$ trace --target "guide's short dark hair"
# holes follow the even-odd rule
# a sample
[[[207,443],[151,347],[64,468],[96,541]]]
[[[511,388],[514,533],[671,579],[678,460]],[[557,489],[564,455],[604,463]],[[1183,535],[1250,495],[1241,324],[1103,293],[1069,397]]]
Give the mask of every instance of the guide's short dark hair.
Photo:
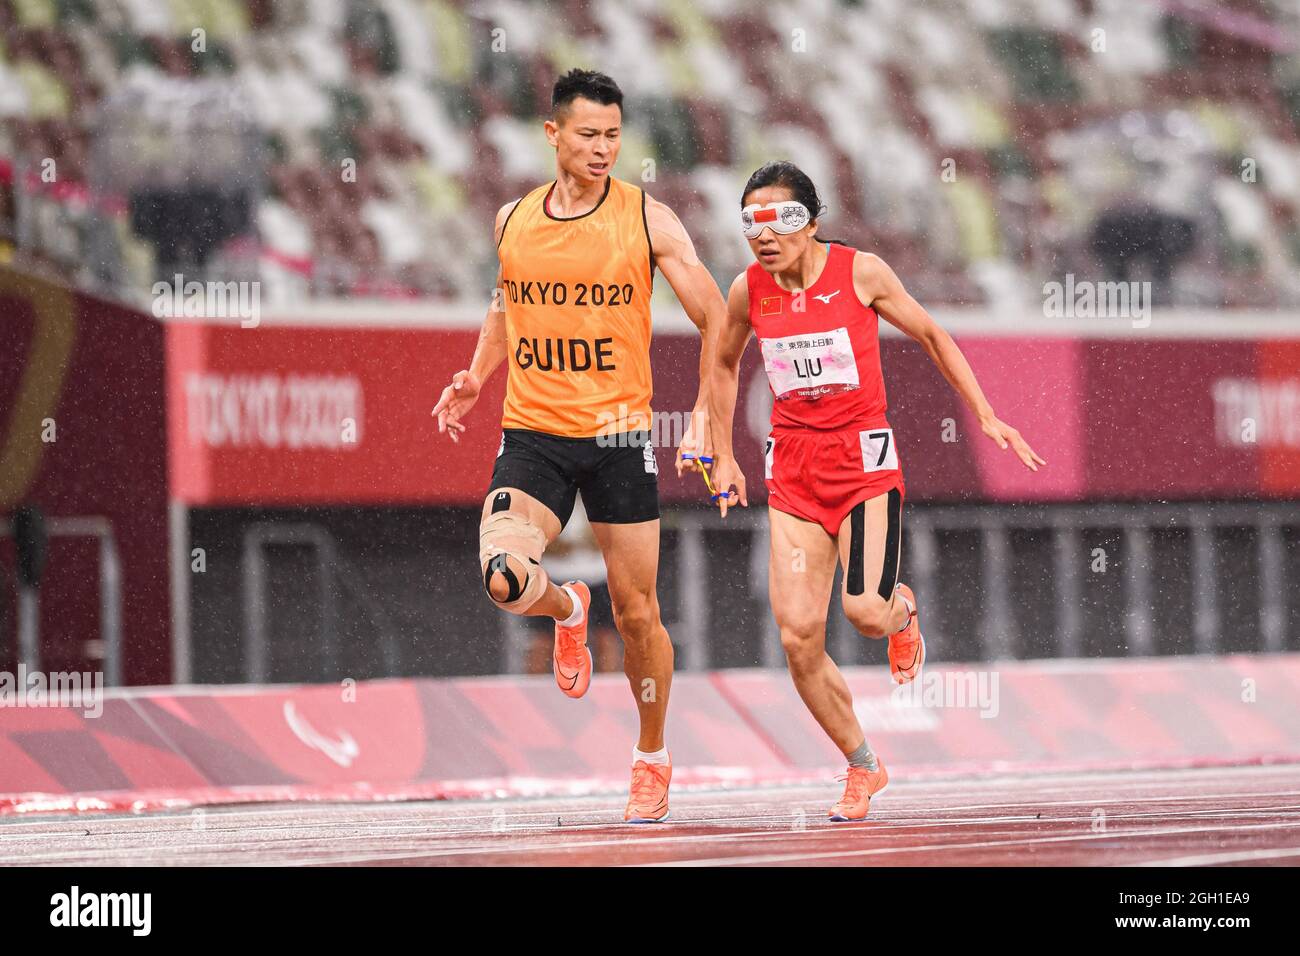
[[[623,94],[615,81],[607,75],[595,71],[572,69],[557,80],[553,88],[552,97],[552,107],[553,115],[556,119],[575,99],[581,97],[605,105],[618,105],[621,113],[623,108]]]

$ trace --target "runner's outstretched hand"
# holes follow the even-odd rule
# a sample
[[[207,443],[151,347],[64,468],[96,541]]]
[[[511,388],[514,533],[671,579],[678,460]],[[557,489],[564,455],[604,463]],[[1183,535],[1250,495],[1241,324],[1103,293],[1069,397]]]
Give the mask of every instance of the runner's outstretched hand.
[[[1045,461],[1034,452],[1016,429],[1003,422],[995,416],[991,416],[980,422],[983,432],[1005,450],[1010,445],[1028,469],[1036,472],[1039,465],[1046,465]]]

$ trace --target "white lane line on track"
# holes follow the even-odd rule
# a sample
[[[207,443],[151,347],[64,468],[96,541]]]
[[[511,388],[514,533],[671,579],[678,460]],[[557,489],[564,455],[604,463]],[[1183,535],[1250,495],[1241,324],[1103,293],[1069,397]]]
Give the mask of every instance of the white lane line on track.
[[[851,850],[809,854],[804,853],[775,854],[764,856],[738,857],[636,864],[629,865],[649,867],[680,866],[726,866],[792,862],[827,859],[935,851],[955,851],[1010,846],[1027,846],[1071,842],[1126,839],[1148,836],[1174,836],[1193,833],[1236,832],[1255,830],[1274,830],[1300,828],[1300,823],[1288,824],[1260,824],[1229,827],[1155,828],[1147,830],[1129,830],[1061,836],[956,844],[933,844],[909,847],[876,848],[865,850]]]
[[[191,832],[243,834],[250,837],[280,831],[366,828],[368,836],[381,832],[427,831],[428,836],[443,839],[482,837],[485,827],[463,825],[468,818],[438,817],[406,823],[378,823],[365,819],[335,821],[326,816],[321,820],[226,827],[209,817],[208,824],[199,831],[191,827],[136,829],[121,829],[109,825],[89,832],[82,831],[0,834],[0,845],[59,837],[87,840],[99,838],[123,839],[153,834],[178,835]],[[1085,806],[1093,809],[1134,802],[1123,797],[1044,802],[967,804],[930,807],[892,807],[899,802],[896,796],[880,798],[881,809],[889,814],[872,818],[881,828],[901,829],[915,826],[925,828],[1033,822],[1060,823],[1081,818],[1053,816],[1044,820],[1037,816],[1014,814],[978,817],[962,820],[937,820],[933,817],[977,810],[1023,807],[1036,810]],[[1109,819],[1140,819],[1146,817],[1212,815],[1218,813],[1277,813],[1300,810],[1300,805],[1220,807],[1225,801],[1258,799],[1266,797],[1300,797],[1300,790],[1231,794],[1198,793],[1175,797],[1146,797],[1143,804],[1210,801],[1217,805],[1210,809],[1159,810],[1109,814]],[[800,809],[816,819],[823,807],[810,810],[793,805],[788,812],[771,813],[771,803],[760,805],[763,814],[738,814],[736,805],[717,805],[732,812],[728,815],[681,818],[676,822],[693,825],[751,825],[768,822],[790,833],[789,817]],[[493,821],[504,819],[506,830],[521,836],[524,832],[557,834],[564,829],[587,831],[611,828],[621,832],[627,825],[617,822],[571,822],[567,827],[522,823],[520,818],[536,817],[548,821],[553,814],[533,812],[481,818]],[[690,806],[683,809],[692,813],[705,808]],[[187,815],[172,819],[188,822],[192,819]]]
[[[462,813],[449,807],[442,813],[432,812],[409,803],[399,811],[415,819],[462,822],[478,820],[490,822],[498,816],[496,810],[505,810],[511,818],[536,817],[543,820],[559,817],[572,819],[583,814],[611,814],[616,804],[621,811],[623,800],[619,798],[586,806],[531,810],[514,803],[504,801],[492,803],[493,811],[482,813]],[[242,829],[244,825],[221,826],[232,818],[249,816],[261,818],[295,815],[305,816],[303,822],[297,825],[344,824],[349,822],[347,818],[340,819],[346,805],[348,814],[355,814],[355,823],[369,823],[368,809],[358,811],[354,805],[337,804],[335,810],[319,810],[313,816],[300,808],[281,810],[273,808],[257,811],[226,812],[216,808],[194,808],[206,810],[207,829]],[[146,813],[138,816],[86,817],[86,827],[121,830],[120,824],[137,823],[143,825],[173,821],[188,823],[193,819],[191,811],[179,814]],[[753,801],[709,804],[682,803],[694,810],[718,810],[741,811],[747,806],[770,807],[771,801]],[[0,818],[0,841],[9,835],[4,831],[55,825],[55,821],[32,820],[7,822]],[[825,796],[821,793],[807,799],[811,803]],[[67,820],[59,822],[67,826]],[[130,832],[153,832],[139,830]]]
[[[378,853],[297,861],[278,862],[273,865],[297,865],[358,863],[506,854],[532,855],[559,851],[568,852],[607,847],[619,847],[631,850],[652,845],[755,841],[831,835],[838,829],[828,825],[804,830],[785,829],[759,832],[712,834],[686,834],[616,840],[597,840],[490,847],[479,845],[387,853]],[[1290,824],[1263,824],[1191,828],[1159,827],[1142,830],[1128,830],[1053,838],[1026,837],[986,843],[950,843],[918,848],[892,848],[899,853],[913,849],[957,849],[999,845],[1018,845],[1079,838],[1113,839],[1119,836],[1165,835],[1189,832],[1209,832],[1300,827],[1300,823]],[[918,828],[910,825],[893,826],[879,825],[869,829],[844,828],[847,833],[895,834],[899,831]],[[1004,818],[991,818],[986,820],[955,821],[918,827],[929,829],[938,826],[982,825],[1024,821],[1009,821]],[[1243,809],[1234,811],[1203,811],[1225,813],[1250,814],[1258,811]],[[805,854],[790,854],[791,859],[802,859]],[[250,865],[241,861],[230,865]],[[1111,820],[1125,818],[1112,815]],[[1080,822],[1091,818],[1078,818]]]
[[[0,814],[0,828],[68,824],[70,818],[92,822],[135,820],[189,819],[194,810],[202,810],[210,817],[222,817],[308,814],[344,808],[357,813],[408,813],[417,807],[428,813],[475,805],[492,807],[550,801],[562,806],[568,801],[579,802],[599,811],[618,799],[616,794],[605,799],[599,796],[517,798],[432,801],[428,800],[355,802],[311,801],[250,806],[205,805],[176,810],[119,813],[51,814],[49,819],[13,819]],[[1242,776],[1295,776],[1298,770],[1294,763],[1158,770],[1054,773],[958,778],[949,780],[891,781],[890,796],[911,791],[1005,787],[1012,793],[1021,794],[1025,783],[1033,786],[1034,793],[1075,792],[1080,782],[1098,786],[1117,784],[1123,789],[1141,789],[1150,781],[1159,781],[1165,786],[1191,785],[1206,777],[1224,777],[1239,783]],[[692,790],[682,793],[687,803],[692,795],[720,796],[731,793],[738,795],[820,793],[837,787],[829,779],[825,786],[805,784],[719,790]],[[701,805],[719,809],[736,808],[738,801]],[[555,815],[551,810],[527,811],[542,816]],[[490,820],[491,812],[480,815]],[[765,802],[755,798],[752,803]]]
[[[1300,798],[1300,789],[1222,793],[1199,790],[1188,794],[1133,797],[1108,796],[1089,799],[1043,801],[1035,798],[1040,791],[1015,793],[1021,799],[1002,802],[951,804],[928,804],[919,793],[908,798],[906,807],[898,806],[898,812],[918,816],[1003,808],[1027,807],[1037,809],[1079,806],[1102,806],[1134,802],[1159,803],[1212,800],[1217,802],[1279,797]],[[337,820],[338,813],[318,808],[305,808],[318,811],[300,823],[226,827],[220,825],[235,816],[281,816],[295,813],[304,814],[304,809],[224,812],[206,811],[207,831],[238,830],[258,830],[285,827],[339,827],[353,825],[372,825],[367,815],[372,808],[346,805],[355,819]],[[91,836],[119,833],[139,834],[155,832],[176,832],[165,828],[136,829],[122,828],[118,824],[136,823],[144,825],[169,821],[193,823],[193,812],[93,819],[85,820]],[[760,801],[695,804],[684,800],[684,809],[694,813],[706,810],[727,810],[729,814],[717,817],[707,816],[690,822],[711,822],[753,819],[739,812],[747,805],[769,811],[779,791]],[[444,821],[460,824],[475,820],[495,821],[498,813],[476,814],[430,813],[409,807],[404,811],[416,818],[409,823],[391,825],[398,827],[432,825]],[[27,833],[5,833],[5,829],[54,825],[54,821],[17,821],[0,825],[0,841],[28,837]],[[565,815],[565,811],[521,809],[505,813],[507,819],[535,817],[544,820]],[[568,809],[569,816],[607,812],[609,806],[599,804],[589,807]],[[901,803],[904,794],[894,792],[891,784],[891,791],[878,799],[882,808]],[[791,800],[790,813],[800,809],[799,803],[820,800],[823,794],[817,792],[803,800]],[[85,838],[84,831],[64,830],[60,834]],[[573,822],[569,826],[583,829],[602,825]],[[399,809],[385,806],[381,815],[385,816]],[[495,810],[504,809],[507,804],[496,805]]]
[[[676,834],[671,832],[659,837],[640,837],[646,831],[622,823],[593,826],[574,826],[574,830],[616,832],[624,834],[622,839],[575,840],[558,838],[528,846],[485,846],[480,842],[486,834],[482,829],[456,830],[432,828],[416,822],[409,825],[367,825],[366,833],[347,835],[312,833],[299,838],[289,837],[276,840],[256,839],[269,828],[258,828],[245,833],[254,839],[220,843],[186,843],[178,840],[152,846],[100,847],[101,859],[111,858],[115,853],[125,858],[166,851],[175,854],[254,847],[274,853],[292,852],[304,843],[327,841],[333,844],[373,839],[377,833],[422,830],[427,839],[397,854],[367,855],[368,860],[396,859],[521,852],[549,852],[608,846],[640,846],[665,843],[756,840],[786,838],[793,834],[830,834],[838,828],[816,824],[810,829],[791,829],[787,814],[768,818],[775,826],[765,830],[736,833]],[[1053,825],[1091,822],[1091,815],[1042,819],[1025,815],[1007,815],[956,820],[934,820],[912,823],[890,816],[873,819],[871,828],[858,831],[894,835],[916,829],[929,830],[978,826],[1008,826],[1038,823]],[[1167,811],[1139,811],[1109,814],[1108,821],[1132,821],[1163,817],[1240,817],[1300,810],[1300,805],[1276,807],[1221,807]],[[62,850],[44,853],[24,853],[13,862],[54,862],[81,859],[85,849],[74,852]],[[503,837],[560,836],[554,828],[527,830],[516,825],[495,834]],[[210,828],[200,831],[181,829],[160,832],[182,838],[188,833],[202,832],[210,837],[221,831]],[[445,844],[438,850],[425,849],[431,839]],[[282,826],[275,829],[286,831],[316,828]],[[102,834],[119,839],[137,834]],[[707,821],[683,820],[687,824],[701,825]],[[30,842],[38,844],[37,835],[29,835]],[[361,858],[349,857],[347,861],[356,862]],[[453,840],[471,841],[456,845]],[[742,818],[752,825],[753,818]]]
[[[1125,866],[1150,867],[1187,867],[1210,866],[1239,862],[1300,857],[1300,847],[1264,849],[1206,854],[1144,861],[1116,865]]]
[[[1119,797],[1100,797],[1093,799],[1050,801],[1039,801],[1029,797],[1016,801],[973,804],[947,805],[931,808],[923,807],[908,807],[911,812],[953,812],[992,809],[1002,807],[1030,807],[1034,809],[1079,806],[1096,806],[1113,804],[1146,803],[1163,803],[1181,801],[1212,800],[1218,801],[1272,797],[1300,798],[1300,789],[1279,791],[1230,793],[1212,793],[1200,792],[1169,796]],[[882,806],[885,801],[898,802],[898,796],[889,794],[879,799]]]
[[[354,840],[386,835],[419,837],[428,842],[476,841],[490,835],[526,838],[547,836],[559,839],[562,833],[553,827],[527,826],[508,822],[503,830],[430,828],[422,825],[363,825],[365,834],[339,833],[359,828],[327,825],[246,829],[207,828],[201,832],[212,839],[228,834],[240,841],[220,844],[194,844],[184,842],[187,830],[152,830],[148,835],[163,838],[159,844],[180,850],[209,845],[240,846],[253,842],[285,847],[304,840]],[[910,830],[1027,824],[1059,825],[1091,821],[1091,816],[1061,816],[1046,818],[1026,814],[976,817],[963,820],[920,820],[908,823],[904,817],[872,816],[873,830],[895,832]],[[1300,805],[1262,808],[1218,808],[1167,812],[1147,811],[1108,814],[1108,821],[1133,821],[1165,817],[1255,816],[1300,813]],[[754,835],[796,832],[788,814],[771,817],[738,817],[733,820],[677,820],[695,827],[747,827]],[[0,863],[26,846],[37,847],[56,853],[67,851],[41,846],[58,842],[45,833],[12,840],[0,848]],[[90,838],[81,833],[57,835],[78,841],[83,848],[101,836],[119,843],[142,834],[95,834]],[[610,831],[621,832],[625,824],[573,825],[572,832],[588,836]],[[820,814],[806,818],[814,830],[823,824]],[[574,846],[569,839],[553,846]],[[714,834],[683,834],[681,838],[710,835]],[[130,846],[120,849],[132,850],[140,847]],[[627,841],[637,839],[629,833]],[[105,852],[115,849],[104,845]]]
[[[1067,774],[1016,775],[931,781],[892,781],[889,794],[880,798],[882,804],[907,796],[911,812],[924,813],[1030,805],[1041,807],[1124,802],[1122,798],[1044,802],[1026,798],[1022,784],[1030,784],[1035,795],[1079,791],[1078,783],[1121,791],[1141,791],[1149,781],[1158,781],[1163,787],[1205,785],[1204,778],[1224,778],[1240,784],[1242,777],[1296,776],[1296,766],[1291,764],[1129,771],[1080,772]],[[357,823],[364,823],[366,815],[418,814],[438,819],[493,820],[494,812],[459,814],[459,809],[477,805],[485,808],[520,807],[511,815],[536,816],[540,818],[606,811],[617,799],[611,796],[608,800],[597,797],[517,798],[502,800],[406,801],[351,803],[313,802],[243,807],[205,806],[173,811],[148,811],[138,814],[86,814],[70,818],[85,821],[86,825],[177,820],[191,821],[195,811],[203,810],[211,828],[214,821],[246,816],[304,816],[335,817],[340,808],[358,816]],[[789,794],[791,804],[798,804],[800,794],[808,794],[808,802],[821,800],[835,787],[829,783],[825,786],[805,785],[713,791],[687,791],[682,804],[694,809],[738,811],[748,805],[770,808],[772,796]],[[948,806],[925,806],[926,790],[987,789],[1000,786],[1021,800]],[[6,838],[5,830],[56,825],[69,826],[70,816],[61,814],[55,819],[12,820],[0,815],[0,841]],[[1207,795],[1219,799],[1300,795],[1298,790]],[[692,795],[720,796],[730,793],[755,799],[703,804],[690,804]],[[1144,802],[1208,798],[1201,790],[1181,796],[1140,797]],[[531,804],[550,800],[558,804],[557,809],[525,809]]]
[[[154,834],[183,836],[189,832],[215,836],[222,833],[241,834],[251,837],[261,834],[288,833],[299,830],[334,831],[364,826],[367,832],[343,839],[363,838],[376,833],[422,831],[422,835],[443,839],[481,837],[490,833],[498,835],[559,835],[564,830],[586,833],[612,830],[629,834],[646,831],[643,827],[633,827],[621,822],[572,823],[567,827],[524,824],[503,816],[503,829],[493,830],[477,827],[432,826],[426,822],[376,824],[371,821],[283,824],[249,827],[214,827],[119,831],[108,830],[87,835],[85,831],[12,835],[10,841],[36,843],[51,836],[63,836],[83,840],[98,837],[120,839]],[[900,830],[949,826],[993,825],[1026,822],[1057,824],[1090,820],[1092,815],[1043,817],[1039,815],[1009,814],[946,820],[933,818],[933,814],[914,811],[908,813],[888,812],[870,818],[876,829]],[[1182,808],[1174,810],[1135,810],[1107,815],[1110,820],[1131,820],[1167,816],[1171,817],[1300,813],[1300,803],[1268,806],[1223,807],[1223,799],[1209,794],[1216,806],[1205,808]],[[704,826],[727,824],[771,824],[764,832],[791,832],[790,813],[701,818],[679,816],[664,829],[677,825]],[[334,833],[321,833],[319,839],[335,839]],[[1098,801],[1078,801],[1081,805],[1092,806]]]

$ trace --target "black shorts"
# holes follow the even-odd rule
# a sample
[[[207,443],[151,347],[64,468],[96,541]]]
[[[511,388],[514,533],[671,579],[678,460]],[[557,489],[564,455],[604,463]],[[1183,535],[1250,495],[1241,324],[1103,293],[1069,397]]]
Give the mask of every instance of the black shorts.
[[[598,438],[569,438],[521,429],[504,429],[488,493],[504,487],[514,487],[538,499],[555,513],[563,527],[573,511],[576,493],[580,492],[590,522],[625,524],[659,519],[657,476],[658,470],[648,431],[639,431]]]

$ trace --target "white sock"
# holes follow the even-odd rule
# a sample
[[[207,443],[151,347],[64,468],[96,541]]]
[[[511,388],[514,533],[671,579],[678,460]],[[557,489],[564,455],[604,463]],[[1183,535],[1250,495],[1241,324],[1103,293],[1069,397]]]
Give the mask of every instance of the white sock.
[[[561,588],[570,596],[573,603],[573,610],[570,616],[566,619],[558,622],[560,626],[571,627],[581,624],[584,618],[582,604],[579,596],[569,585],[565,585]]]
[[[668,751],[666,747],[656,752],[650,753],[646,753],[641,751],[635,747],[633,749],[633,764],[639,761],[644,761],[649,764],[654,765],[667,765],[670,763]]]

